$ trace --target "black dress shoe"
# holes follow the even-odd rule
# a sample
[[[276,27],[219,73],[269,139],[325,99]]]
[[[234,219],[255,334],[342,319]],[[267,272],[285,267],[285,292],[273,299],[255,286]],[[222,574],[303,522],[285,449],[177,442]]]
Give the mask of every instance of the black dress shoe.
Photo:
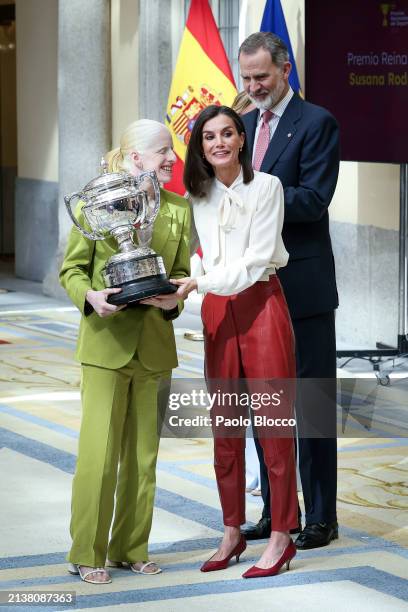
[[[297,549],[306,550],[326,546],[333,540],[338,538],[338,522],[333,522],[331,523],[315,523],[306,525],[297,538],[295,542]]]
[[[251,540],[264,539],[269,538],[271,533],[271,519],[266,517],[262,517],[256,525],[246,528],[241,530],[241,532],[247,540]],[[290,530],[290,534],[295,534],[301,532],[301,525],[295,528]]]
[[[271,518],[262,517],[256,525],[242,529],[241,532],[247,540],[251,540],[264,539],[269,538],[271,533]]]

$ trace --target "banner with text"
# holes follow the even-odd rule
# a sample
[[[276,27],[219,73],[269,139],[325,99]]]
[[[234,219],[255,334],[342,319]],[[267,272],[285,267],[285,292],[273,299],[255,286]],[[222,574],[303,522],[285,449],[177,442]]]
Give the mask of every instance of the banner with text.
[[[342,160],[399,163],[408,163],[408,123],[406,119],[408,104],[408,0],[396,0],[392,2],[368,2],[364,0],[344,0],[340,3],[323,0],[305,0],[306,46],[306,97],[309,101],[326,107],[339,121],[341,133]]]

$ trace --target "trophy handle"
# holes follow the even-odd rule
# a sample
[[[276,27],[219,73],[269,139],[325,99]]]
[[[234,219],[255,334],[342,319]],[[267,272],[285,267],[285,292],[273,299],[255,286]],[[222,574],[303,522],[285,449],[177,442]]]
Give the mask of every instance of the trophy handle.
[[[157,216],[160,206],[160,188],[155,171],[146,171],[137,176],[130,176],[130,183],[137,189],[145,178],[149,178],[153,188],[154,196],[154,207],[152,211],[149,210],[149,203],[147,195],[144,191],[140,191],[138,195],[140,194],[143,211],[136,221],[139,225],[139,229],[144,229],[153,223]]]
[[[99,240],[103,240],[106,238],[102,235],[98,234],[95,232],[90,233],[85,230],[81,225],[74,215],[72,211],[71,201],[74,199],[79,200],[79,199],[84,200],[85,204],[89,201],[87,197],[84,193],[76,192],[64,197],[64,201],[69,215],[71,219],[74,224],[84,236],[94,241]]]
[[[155,171],[152,171],[148,173],[150,176],[152,181],[155,194],[155,204],[154,219],[155,219],[158,213],[160,206],[160,186]]]
[[[137,193],[137,200],[141,203],[142,207],[142,210],[140,214],[136,220],[134,224],[134,227],[139,228],[141,228],[147,216],[148,212],[148,201],[146,193],[143,191]]]

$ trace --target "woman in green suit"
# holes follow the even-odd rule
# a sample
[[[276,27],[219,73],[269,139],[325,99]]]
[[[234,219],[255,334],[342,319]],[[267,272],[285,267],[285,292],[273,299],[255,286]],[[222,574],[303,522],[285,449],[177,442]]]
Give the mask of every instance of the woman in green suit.
[[[157,431],[158,389],[162,381],[170,378],[172,368],[178,366],[172,320],[177,317],[182,307],[173,294],[145,300],[143,307],[114,306],[107,302],[108,295],[121,289],[105,289],[101,272],[107,259],[118,250],[114,238],[95,242],[85,237],[73,226],[60,275],[61,283],[82,314],[76,355],[81,364],[81,379],[82,417],[77,465],[73,482],[71,527],[72,547],[68,556],[71,571],[87,582],[106,583],[112,581],[105,565],[108,556],[111,567],[125,565],[136,573],[155,574],[161,571],[157,565],[148,561],[147,543],[151,527],[155,487],[155,471],[159,440]],[[134,175],[154,170],[161,185],[170,181],[175,160],[170,132],[164,125],[152,120],[140,120],[131,124],[122,135],[120,148],[108,154],[109,170],[129,172]],[[184,198],[161,189],[161,203],[151,237],[151,247],[162,256],[167,273],[174,279],[189,276],[190,209]],[[81,224],[87,226],[78,204],[77,215]],[[116,498],[115,514],[113,518],[115,494]]]

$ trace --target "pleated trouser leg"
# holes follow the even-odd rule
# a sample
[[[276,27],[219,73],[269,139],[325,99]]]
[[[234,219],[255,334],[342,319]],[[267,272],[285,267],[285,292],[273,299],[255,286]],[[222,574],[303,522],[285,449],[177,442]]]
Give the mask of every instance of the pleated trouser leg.
[[[223,382],[243,378],[236,326],[232,317],[230,298],[208,294],[204,298],[201,311],[203,323],[205,346],[205,374],[209,391],[216,393],[219,379],[224,390],[233,391],[229,383]],[[245,428],[240,432],[236,430],[236,437],[223,437],[213,427],[214,435],[214,468],[223,516],[223,524],[229,526],[238,526],[245,523]],[[216,414],[224,414],[224,407],[215,405],[210,413],[214,421]]]
[[[271,277],[269,282],[259,282],[237,295],[225,298],[208,294],[205,299],[202,312],[206,345],[206,376],[208,380],[214,379],[246,377],[249,391],[258,392],[262,383],[251,383],[251,379],[295,378],[295,358],[293,332],[286,303],[277,277]],[[292,436],[279,438],[262,431],[259,439],[264,451],[271,491],[272,519],[275,531],[286,531],[297,526],[297,501],[294,445]],[[215,437],[214,443],[215,459],[215,469],[225,525],[237,526],[245,522],[244,436],[232,438]]]
[[[129,534],[130,546],[135,547],[133,537],[146,537],[145,548],[137,539],[141,552],[146,552],[148,535],[150,530],[155,481],[154,471],[158,445],[156,399],[157,383],[151,383],[150,378],[157,380],[163,373],[145,371],[137,359],[133,359],[124,367],[114,370],[87,365],[82,366],[81,394],[82,398],[82,418],[77,462],[72,491],[72,511],[70,528],[72,540],[72,546],[67,559],[74,563],[95,567],[105,565],[110,530],[114,508],[114,498],[117,485],[119,458],[121,463],[115,524],[125,525],[123,529],[115,528],[122,539],[126,539],[125,534]],[[138,489],[140,482],[147,500],[138,513]],[[141,426],[142,417],[138,418],[138,412],[150,415]],[[128,446],[139,443],[140,449],[130,452]],[[145,525],[137,529],[133,526],[140,521]],[[144,465],[148,465],[152,468],[147,476]],[[126,504],[124,498],[124,489],[128,489]],[[139,479],[139,472],[145,474],[143,478]],[[134,518],[123,519],[126,514]],[[139,460],[143,467],[139,469]]]
[[[151,530],[156,480],[156,466],[159,443],[158,428],[158,413],[157,398],[159,385],[170,379],[170,372],[161,372],[153,374],[140,366],[134,373],[130,394],[128,415],[125,423],[121,454],[116,500],[115,514],[108,554],[109,559],[113,561],[126,561],[132,563],[148,559],[148,540]]]

